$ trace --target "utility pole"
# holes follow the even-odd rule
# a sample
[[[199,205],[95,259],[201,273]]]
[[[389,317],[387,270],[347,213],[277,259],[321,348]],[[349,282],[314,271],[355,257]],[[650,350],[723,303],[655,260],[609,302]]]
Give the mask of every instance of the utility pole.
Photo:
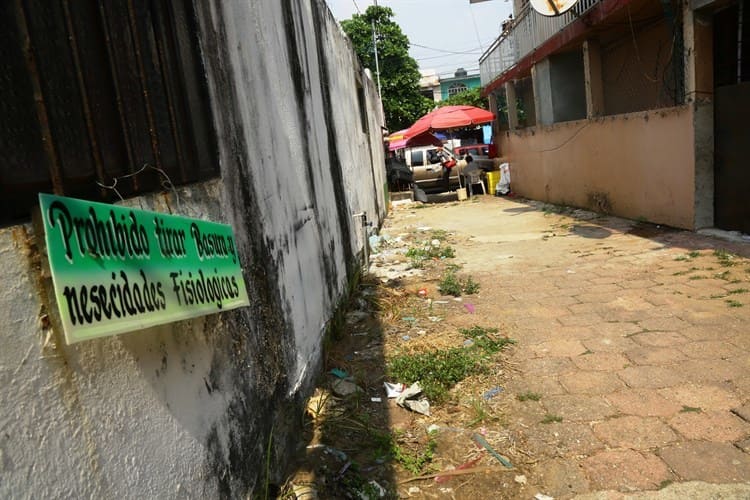
[[[376,29],[375,24],[374,18],[372,21],[372,31],[374,51],[378,89],[378,93],[382,97],[380,77],[378,52],[377,45]],[[378,0],[374,0],[374,6],[378,8],[377,1]]]

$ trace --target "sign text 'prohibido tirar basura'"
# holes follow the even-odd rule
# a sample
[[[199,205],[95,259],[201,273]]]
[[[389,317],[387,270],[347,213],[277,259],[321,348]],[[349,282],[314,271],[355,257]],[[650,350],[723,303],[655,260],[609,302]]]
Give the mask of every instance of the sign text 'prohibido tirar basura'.
[[[223,224],[147,211],[44,194],[39,194],[40,203],[54,288],[67,343],[130,331],[248,305],[248,298],[231,227]]]

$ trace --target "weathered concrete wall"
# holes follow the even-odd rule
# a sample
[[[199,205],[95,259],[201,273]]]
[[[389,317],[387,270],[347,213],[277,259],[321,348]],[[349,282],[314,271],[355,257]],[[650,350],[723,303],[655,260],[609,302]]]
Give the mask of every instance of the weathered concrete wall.
[[[251,302],[249,307],[193,320],[67,346],[55,326],[54,304],[49,297],[50,281],[31,224],[0,230],[0,281],[0,346],[0,498],[204,498],[245,497],[266,482],[265,451],[271,441],[270,482],[281,480],[284,460],[300,433],[302,403],[320,366],[325,327],[353,278],[364,239],[356,213],[364,212],[377,223],[384,215],[385,180],[381,142],[382,111],[372,81],[360,67],[349,44],[322,0],[308,0],[195,2],[219,148],[221,180],[179,189],[179,214],[225,222],[233,225]],[[175,197],[158,195],[127,201],[143,208],[176,213]]]
[[[511,164],[512,191],[528,198],[608,212],[621,216],[690,229],[694,228],[695,155],[692,106],[679,107],[614,116],[587,121],[577,121],[504,133],[498,136],[501,151]]]

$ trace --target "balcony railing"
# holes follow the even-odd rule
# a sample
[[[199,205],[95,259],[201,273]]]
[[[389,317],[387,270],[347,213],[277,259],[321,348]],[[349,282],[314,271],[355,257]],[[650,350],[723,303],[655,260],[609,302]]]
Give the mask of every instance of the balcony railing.
[[[532,9],[527,3],[517,18],[513,20],[510,26],[485,52],[479,60],[481,85],[485,86],[507,71],[523,58],[552,36],[570,24],[578,17],[602,0],[580,0],[573,8],[561,16],[553,17],[542,16]]]

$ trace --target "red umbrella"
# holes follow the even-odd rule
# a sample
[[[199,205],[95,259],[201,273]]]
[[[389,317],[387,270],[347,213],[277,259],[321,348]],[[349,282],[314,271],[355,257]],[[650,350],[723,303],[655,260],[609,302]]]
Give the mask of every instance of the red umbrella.
[[[412,137],[393,140],[389,140],[389,150],[392,151],[406,147],[427,146],[431,145],[438,146],[442,145],[442,141],[432,134],[427,132]]]
[[[411,127],[403,133],[406,138],[413,137],[425,132],[439,130],[445,130],[489,123],[494,120],[494,114],[483,109],[472,106],[464,105],[457,106],[447,106],[441,107],[425,115],[414,123]]]

